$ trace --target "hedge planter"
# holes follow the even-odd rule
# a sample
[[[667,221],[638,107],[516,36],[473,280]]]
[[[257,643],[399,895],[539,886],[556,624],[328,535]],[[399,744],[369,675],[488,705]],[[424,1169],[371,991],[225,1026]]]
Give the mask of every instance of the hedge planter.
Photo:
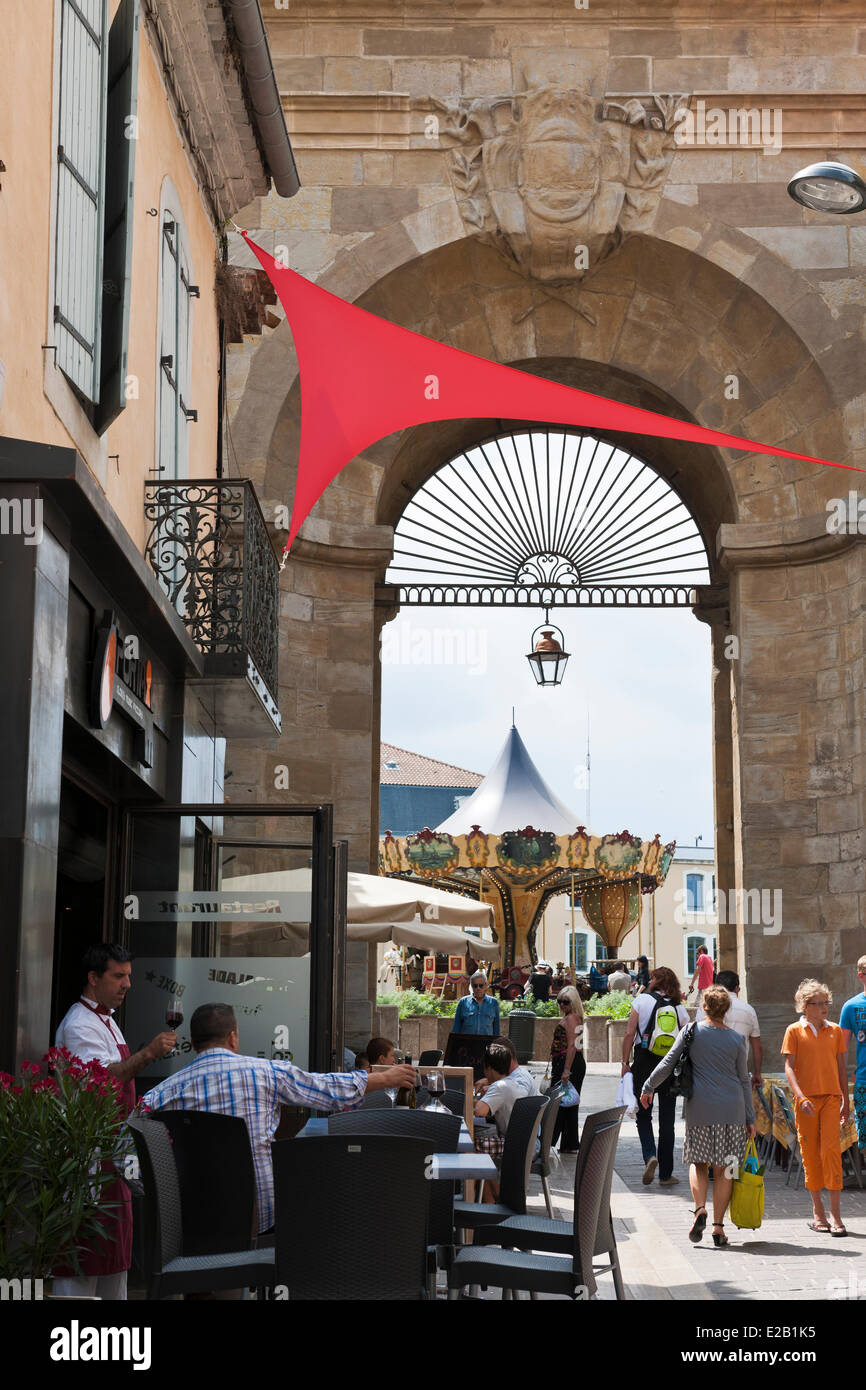
[[[609,1020],[607,1039],[608,1054],[606,1059],[610,1062],[622,1062],[622,1048],[628,1025],[628,1019],[622,1020]]]
[[[596,1062],[604,1062],[608,1061],[607,1032],[609,1021],[605,1015],[586,1015],[584,1026],[584,1050],[587,1063]]]
[[[397,1044],[400,1033],[399,1006],[395,1005],[376,1006],[374,1014],[376,1031],[375,1036],[388,1038]]]
[[[450,1024],[451,1020],[443,1020],[434,1014],[423,1014],[405,1018],[399,1022],[399,1045],[402,1051],[412,1056],[415,1063],[423,1051],[444,1048],[438,1040],[440,1024],[444,1022]]]

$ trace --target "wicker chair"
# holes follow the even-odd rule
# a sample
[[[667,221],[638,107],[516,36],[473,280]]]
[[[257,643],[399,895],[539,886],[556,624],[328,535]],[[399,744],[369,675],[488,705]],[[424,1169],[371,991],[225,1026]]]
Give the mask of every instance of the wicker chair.
[[[548,1254],[569,1255],[573,1247],[573,1222],[539,1217],[532,1214],[510,1218],[499,1225],[479,1231],[478,1244],[500,1245],[507,1248],[538,1251]],[[609,1200],[613,1170],[612,1166],[603,1200],[593,1251],[594,1259],[605,1254],[608,1258],[618,1300],[625,1297]],[[615,1125],[619,1132],[626,1107],[617,1107],[591,1114],[584,1122],[579,1155],[576,1165],[574,1210],[578,1211],[578,1198],[590,1144],[598,1131]]]
[[[454,1202],[454,1224],[460,1230],[476,1230],[481,1227],[496,1224],[512,1216],[524,1214],[531,1166],[535,1155],[535,1145],[542,1114],[548,1103],[546,1096],[527,1096],[515,1100],[506,1134],[500,1173],[500,1200],[496,1203],[478,1203],[459,1201]]]
[[[427,1298],[428,1206],[433,1183],[426,1179],[430,1140],[396,1135],[366,1136],[356,1132],[275,1142],[272,1146],[275,1189],[277,1282],[293,1301],[335,1301],[358,1300],[405,1301]]]
[[[449,1299],[458,1299],[460,1290],[467,1285],[493,1286],[503,1289],[503,1298],[514,1297],[519,1290],[528,1290],[533,1297],[541,1293],[579,1299],[593,1299],[597,1292],[593,1258],[599,1227],[605,1225],[609,1215],[609,1196],[620,1121],[597,1129],[590,1138],[584,1138],[581,1145],[582,1171],[580,1184],[575,1190],[575,1217],[571,1232],[570,1262],[557,1255],[475,1245],[458,1251],[449,1273]]]
[[[146,1238],[143,1244],[143,1271],[147,1284],[147,1297],[156,1300],[182,1293],[197,1293],[248,1287],[271,1287],[274,1283],[274,1249],[261,1249],[205,1254],[188,1254],[184,1249],[181,1194],[171,1140],[166,1126],[157,1119],[128,1120],[138,1156],[145,1193]]]

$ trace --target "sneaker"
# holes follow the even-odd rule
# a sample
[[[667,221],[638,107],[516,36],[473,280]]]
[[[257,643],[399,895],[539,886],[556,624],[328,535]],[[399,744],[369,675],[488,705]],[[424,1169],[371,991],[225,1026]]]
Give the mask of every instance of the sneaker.
[[[679,1184],[680,1180],[674,1176],[669,1176],[671,1177],[659,1180],[659,1185],[663,1187],[670,1187]]]
[[[642,1180],[643,1185],[651,1185],[658,1165],[658,1161],[657,1157],[652,1157],[647,1161]]]

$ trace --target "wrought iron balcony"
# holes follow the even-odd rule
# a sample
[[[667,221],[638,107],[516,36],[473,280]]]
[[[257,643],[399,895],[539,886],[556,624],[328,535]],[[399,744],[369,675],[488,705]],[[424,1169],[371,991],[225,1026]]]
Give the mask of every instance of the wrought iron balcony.
[[[253,485],[247,480],[204,480],[146,481],[145,515],[151,527],[144,552],[172,604],[184,622],[196,647],[205,655],[205,672],[210,684],[214,714],[224,732],[238,737],[263,732],[255,703],[242,697],[241,680],[260,704],[274,728],[282,727],[278,707],[278,615],[279,569]],[[213,678],[228,678],[221,693]]]

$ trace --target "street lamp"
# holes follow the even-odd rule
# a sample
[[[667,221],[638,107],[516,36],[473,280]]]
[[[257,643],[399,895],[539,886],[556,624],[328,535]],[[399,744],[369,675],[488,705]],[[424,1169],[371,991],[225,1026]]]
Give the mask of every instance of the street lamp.
[[[844,214],[860,212],[866,207],[866,183],[860,175],[844,164],[827,161],[810,165],[793,176],[787,186],[788,195],[795,201],[812,210]]]
[[[545,623],[531,634],[532,651],[526,655],[538,685],[547,687],[557,685],[561,683],[570,654],[564,650],[564,636],[560,628],[549,624],[549,610],[545,609]]]

